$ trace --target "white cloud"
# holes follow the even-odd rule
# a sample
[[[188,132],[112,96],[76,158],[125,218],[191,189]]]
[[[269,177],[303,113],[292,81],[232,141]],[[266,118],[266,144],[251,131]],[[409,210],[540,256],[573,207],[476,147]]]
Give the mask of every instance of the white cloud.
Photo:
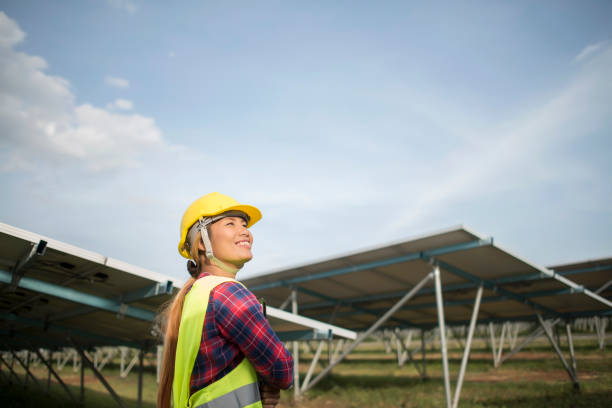
[[[133,109],[133,105],[132,101],[124,99],[118,98],[120,99],[116,99],[112,104],[107,105],[108,109],[115,110],[131,110]]]
[[[3,62],[3,68],[0,72],[0,135],[0,159],[3,163],[2,170],[35,169],[44,162],[55,164],[66,164],[67,160],[84,165],[91,170],[98,170],[138,165],[138,156],[144,151],[159,149],[165,146],[162,136],[153,119],[136,114],[118,114],[89,104],[75,105],[75,98],[66,79],[49,75],[44,72],[47,67],[46,61],[39,57],[17,52],[12,47],[25,37],[17,23],[0,12],[0,58]],[[131,101],[118,99],[114,105],[120,109],[131,109]]]
[[[125,79],[116,77],[107,76],[105,79],[105,83],[110,86],[112,87],[121,88],[128,88],[129,86],[129,81]]]
[[[583,50],[574,57],[573,62],[576,63],[580,62],[586,59],[592,55],[596,53],[603,48],[606,42],[602,40],[602,42],[597,43],[586,46]]]
[[[0,47],[9,47],[17,44],[23,41],[25,37],[25,33],[20,29],[17,23],[9,18],[4,12],[0,11]]]
[[[130,0],[106,0],[108,4],[112,7],[119,9],[124,10],[131,14],[135,13],[137,9],[137,8],[134,2]]]

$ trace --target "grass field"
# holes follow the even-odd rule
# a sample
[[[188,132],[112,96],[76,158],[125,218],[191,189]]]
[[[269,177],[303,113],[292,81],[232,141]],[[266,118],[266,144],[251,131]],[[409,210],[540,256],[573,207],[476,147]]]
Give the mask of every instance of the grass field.
[[[581,385],[580,392],[575,392],[556,355],[544,341],[538,341],[496,369],[492,365],[491,352],[476,342],[472,352],[461,396],[460,407],[538,407],[555,408],[572,407],[607,408],[612,406],[612,360],[608,352],[598,350],[594,339],[577,341],[576,348],[578,374]],[[293,401],[293,391],[283,391],[279,408],[300,407],[306,408],[323,407],[443,407],[445,402],[440,355],[434,350],[427,353],[427,380],[422,380],[415,368],[408,363],[403,367],[398,367],[394,353],[386,354],[380,343],[365,343],[334,369],[333,373],[297,401]],[[43,389],[37,391],[30,380],[28,389],[22,385],[7,385],[7,369],[3,366],[0,382],[0,407],[42,406],[49,407],[76,407],[59,385],[51,382],[50,396],[44,392],[47,382],[47,370],[39,366],[33,370]],[[128,407],[137,407],[137,374],[134,370],[126,379],[120,378],[118,366],[112,365],[104,368],[103,374]],[[91,371],[85,370],[85,406],[94,408],[117,406]],[[143,397],[143,407],[154,407],[156,393],[155,366],[145,366]],[[74,395],[78,397],[80,374],[67,365],[59,374],[70,385]],[[449,361],[452,378],[456,379],[461,357],[461,349],[450,349]],[[306,374],[312,355],[303,353],[300,357],[301,378]],[[15,370],[22,375],[24,370]]]

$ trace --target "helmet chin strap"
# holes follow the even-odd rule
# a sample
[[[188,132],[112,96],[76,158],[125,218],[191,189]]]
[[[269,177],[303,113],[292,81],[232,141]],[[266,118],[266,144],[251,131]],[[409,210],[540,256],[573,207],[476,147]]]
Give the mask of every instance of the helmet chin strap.
[[[200,227],[201,236],[205,247],[206,253],[206,258],[210,260],[213,263],[224,271],[235,276],[241,268],[236,267],[232,267],[226,264],[215,257],[212,250],[212,246],[209,238],[206,226],[205,225]]]

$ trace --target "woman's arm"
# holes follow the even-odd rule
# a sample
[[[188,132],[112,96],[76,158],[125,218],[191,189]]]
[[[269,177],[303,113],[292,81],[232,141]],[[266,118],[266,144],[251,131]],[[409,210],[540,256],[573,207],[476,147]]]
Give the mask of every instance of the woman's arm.
[[[216,287],[212,295],[215,320],[222,335],[236,344],[253,365],[260,377],[267,383],[285,390],[291,386],[293,379],[293,361],[292,357],[272,329],[263,314],[261,305],[252,293],[238,282],[227,282]]]

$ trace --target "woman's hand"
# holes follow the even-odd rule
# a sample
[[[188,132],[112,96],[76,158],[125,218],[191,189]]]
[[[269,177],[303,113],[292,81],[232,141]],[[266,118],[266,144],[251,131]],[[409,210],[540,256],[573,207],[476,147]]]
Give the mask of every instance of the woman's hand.
[[[261,403],[262,401],[263,408],[274,408],[278,403],[280,399],[280,389],[276,387],[265,384],[261,384],[260,387]]]

